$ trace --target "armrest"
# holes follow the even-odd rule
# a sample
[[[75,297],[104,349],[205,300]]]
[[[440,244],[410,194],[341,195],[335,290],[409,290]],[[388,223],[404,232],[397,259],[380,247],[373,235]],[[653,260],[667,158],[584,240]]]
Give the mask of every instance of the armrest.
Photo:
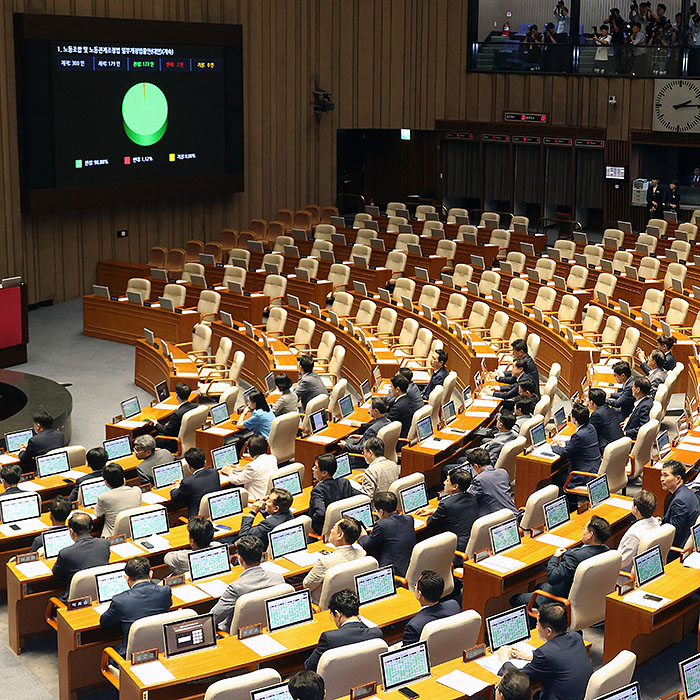
[[[178,522],[187,525],[189,522],[188,518],[184,516],[180,516],[179,518],[178,516]]]
[[[231,636],[231,634],[222,630],[218,630],[216,631],[217,637],[223,638],[227,638]]]
[[[58,627],[56,619],[57,610],[61,608],[67,608],[66,603],[55,597],[51,597],[48,602],[45,615],[47,624],[53,629],[57,631]]]
[[[576,475],[589,476],[595,478],[600,475],[596,473],[586,472],[582,471],[572,470],[568,475],[562,490],[566,493],[569,493],[573,495],[580,495],[584,496],[587,495],[587,491],[578,489],[569,489],[568,486],[573,476]]]
[[[164,440],[173,442],[176,449],[174,452],[171,448],[169,451],[174,455],[179,455],[181,452],[181,442],[179,437],[175,437],[160,435],[155,438],[157,439]]]
[[[394,575],[394,577],[395,581],[405,588],[408,588],[408,583],[406,578],[396,575]]]
[[[532,608],[535,600],[537,596],[543,596],[555,602],[559,602],[565,607],[567,615],[567,627],[571,620],[571,607],[570,602],[568,599],[557,596],[537,588],[533,593],[526,607],[527,613],[530,617],[536,618],[536,614]]]
[[[315,603],[311,603],[311,606],[314,613],[318,613],[322,612],[322,608],[316,604]]]
[[[329,377],[333,378],[333,383],[335,384],[339,381],[339,377],[336,373],[324,372],[317,372],[318,376],[323,377]]]
[[[623,571],[619,571],[618,573],[619,577],[627,578],[631,581],[633,581],[635,577],[634,576],[631,572]]]
[[[323,540],[323,536],[322,535],[318,535],[312,532],[309,532],[309,537],[313,539],[318,541],[322,541]]]
[[[119,655],[113,647],[109,646],[103,649],[100,666],[101,673],[118,691],[120,687],[119,682],[119,673],[109,671],[110,661],[113,661],[118,668],[125,660],[121,655]]]
[[[218,312],[206,312],[208,313],[200,314],[200,323],[204,321],[207,318],[212,317],[215,321],[218,315]]]
[[[220,379],[225,377],[228,371],[223,365],[205,365],[200,367],[198,371],[198,377],[200,378],[204,377],[209,378],[215,377]],[[204,370],[209,367],[218,367],[222,369],[214,369],[208,370],[203,373],[203,369]]]
[[[333,286],[331,295],[332,294],[336,294],[334,293],[339,290],[342,291],[346,291],[347,287],[347,284],[343,284],[341,285]]]

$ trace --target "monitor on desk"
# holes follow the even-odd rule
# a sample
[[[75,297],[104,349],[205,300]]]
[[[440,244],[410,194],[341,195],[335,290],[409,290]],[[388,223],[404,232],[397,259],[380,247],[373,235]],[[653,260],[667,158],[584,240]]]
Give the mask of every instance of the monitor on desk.
[[[165,297],[159,297],[158,302],[163,310],[173,312],[175,308],[173,300],[169,298]]]
[[[426,487],[424,481],[401,490],[399,494],[403,514],[409,514],[428,506],[428,496]]]
[[[371,530],[374,524],[374,519],[370,502],[367,502],[360,505],[355,506],[342,510],[340,514],[341,518],[346,517],[353,518],[362,524],[366,530]]]
[[[123,457],[128,457],[131,453],[131,441],[128,435],[121,435],[118,437],[113,438],[110,440],[105,440],[102,445],[107,453],[107,459],[111,462],[116,459],[120,459]]]
[[[193,583],[197,581],[221,575],[231,571],[231,563],[227,546],[223,545],[217,545],[202,549],[192,551],[188,554],[189,568],[191,579]]]
[[[128,301],[131,303],[135,303],[139,305],[143,306],[143,298],[140,292],[136,291],[127,291],[126,293]]]
[[[110,602],[114,596],[129,589],[128,583],[123,569],[106,572],[95,575],[96,586],[97,590],[99,603],[102,604]]]
[[[700,654],[697,654],[679,663],[679,670],[684,693],[686,700],[694,700],[700,697]]]
[[[340,398],[338,403],[340,410],[342,418],[345,419],[353,413],[354,409],[351,394],[347,394]]]
[[[156,489],[164,488],[173,484],[174,482],[183,478],[182,462],[178,460],[166,464],[155,466],[153,468],[153,473],[154,485]]]
[[[294,295],[288,294],[287,297],[287,301],[290,308],[297,310],[301,310],[301,306],[299,297]]]
[[[265,382],[268,393],[274,392],[276,389],[276,385],[274,373],[270,372],[265,376]]]
[[[559,429],[566,425],[567,420],[565,407],[561,407],[555,411],[554,416],[554,420],[556,428]]]
[[[379,238],[371,238],[370,241],[370,245],[373,250],[385,251],[386,249],[383,239]]]
[[[66,547],[71,546],[74,542],[70,533],[70,528],[64,527],[54,529],[42,533],[42,544],[45,559],[51,559],[57,557],[59,552]]]
[[[489,536],[493,555],[498,555],[505,551],[520,545],[521,541],[517,518],[513,518],[489,528]]]
[[[204,253],[199,253],[199,262],[204,265],[216,265],[216,260],[214,254]]]
[[[153,535],[160,535],[168,533],[169,529],[166,508],[162,507],[129,516],[131,536],[133,540],[148,538]]]
[[[602,696],[598,696],[595,700],[641,700],[642,697],[640,691],[640,687],[638,682],[634,682],[624,686]]]
[[[474,384],[476,388],[477,392],[479,390],[483,383],[481,371],[475,373],[474,378]]]
[[[353,280],[353,288],[355,292],[364,296],[367,296],[368,291],[365,283],[357,280]]]
[[[96,478],[94,479],[89,479],[82,482],[79,487],[79,502],[85,507],[91,507],[95,505],[98,499],[99,495],[110,489],[103,478]]]
[[[138,397],[135,396],[121,402],[121,410],[123,415],[125,419],[129,419],[139,414],[141,410]]]
[[[297,471],[288,474],[276,477],[272,479],[272,487],[275,488],[287,490],[292,496],[296,496],[302,493],[302,489],[300,473]]]
[[[417,421],[416,425],[416,429],[418,441],[422,441],[430,437],[433,433],[433,428],[432,423],[431,416],[427,416]]]
[[[240,281],[228,279],[227,282],[228,290],[234,294],[243,295],[244,291],[243,286]]]
[[[472,395],[472,390],[470,385],[467,385],[465,389],[464,389],[462,393],[463,403],[463,408],[465,409],[473,402]]]
[[[211,407],[210,409],[210,413],[213,425],[218,425],[225,422],[229,420],[230,415],[229,414],[228,406],[226,402],[222,402]]]
[[[696,552],[700,552],[700,524],[692,526],[691,532],[693,539],[694,548]]]
[[[181,654],[217,646],[217,639],[213,615],[206,614],[199,616],[164,624],[163,631],[165,652],[166,658]]]
[[[166,282],[168,281],[167,271],[165,269],[157,268],[150,268],[150,276],[155,280],[160,280]]]
[[[518,642],[526,640],[530,638],[530,631],[526,609],[526,606],[522,605],[511,609],[505,612],[486,618],[487,637],[491,651],[495,653],[501,646],[512,645]]]
[[[565,494],[543,505],[543,507],[546,529],[550,531],[570,521],[570,515]]]
[[[152,346],[155,346],[155,337],[154,332],[144,327],[144,337],[147,343]]]
[[[4,524],[9,524],[28,519],[39,518],[41,513],[41,502],[38,494],[33,493],[21,496],[4,498],[0,499],[0,518]]]
[[[95,296],[107,299],[110,299],[110,292],[108,286],[97,285],[93,285],[93,293]]]
[[[250,691],[251,700],[293,700],[288,688],[288,682],[285,682]]]
[[[360,387],[361,389],[362,397],[365,401],[371,398],[372,394],[371,384],[369,380],[363,380]]]
[[[25,445],[33,435],[33,428],[28,428],[22,430],[5,433],[5,441],[6,451],[9,453],[18,453],[22,449],[22,445]]]
[[[430,676],[430,666],[427,642],[423,641],[403,647],[397,650],[384,653],[380,655],[380,661],[383,689],[387,691]]]
[[[169,386],[167,381],[163,381],[155,385],[154,389],[157,400],[162,403],[166,401],[169,398],[170,394]],[[173,405],[173,410],[177,406]]]
[[[521,234],[527,234],[527,226],[523,223],[515,222],[517,223],[513,223],[513,228],[514,232]]]
[[[594,508],[601,503],[610,497],[607,476],[604,474],[592,480],[587,484],[588,495],[591,508]]]
[[[328,427],[328,423],[325,409],[311,414],[309,417],[309,420],[312,434],[322,431]]]
[[[306,551],[306,538],[303,525],[302,523],[270,532],[269,537],[270,547],[273,559],[281,558],[291,553]]]
[[[170,359],[171,363],[172,361],[172,354],[169,348],[168,344],[163,338],[161,343],[163,352],[163,353],[165,357]],[[172,306],[172,301],[171,304]]]
[[[37,475],[41,478],[57,474],[68,472],[70,469],[68,455],[67,451],[52,453],[36,457]]]
[[[209,497],[208,502],[211,520],[213,521],[234,516],[242,513],[241,489],[237,488],[220,491]]]
[[[456,410],[455,406],[454,401],[450,400],[442,406],[442,416],[444,421],[446,425],[450,423],[455,420],[456,416]]]
[[[294,269],[294,273],[297,277],[299,279],[306,282],[310,282],[310,273],[308,269],[302,267],[298,267]]]
[[[642,587],[648,583],[664,575],[664,567],[659,544],[643,552],[636,555],[633,560],[634,566],[635,576],[638,587]]]
[[[360,605],[366,604],[396,595],[396,586],[393,567],[391,564],[368,572],[355,575],[355,587],[359,600]]]
[[[271,598],[265,601],[267,625],[269,632],[312,621],[313,615],[309,588],[291,593]]]
[[[546,434],[545,427],[543,423],[539,423],[531,429],[531,440],[534,449],[546,442]]]
[[[633,233],[633,230],[631,222],[625,221],[618,221],[617,224],[617,228],[625,233]]]
[[[657,435],[656,441],[656,445],[658,452],[658,458],[663,459],[666,455],[670,453],[672,449],[668,432],[664,430]]]
[[[221,471],[224,466],[236,466],[239,462],[236,445],[235,443],[231,443],[211,450],[212,463],[217,471]]]

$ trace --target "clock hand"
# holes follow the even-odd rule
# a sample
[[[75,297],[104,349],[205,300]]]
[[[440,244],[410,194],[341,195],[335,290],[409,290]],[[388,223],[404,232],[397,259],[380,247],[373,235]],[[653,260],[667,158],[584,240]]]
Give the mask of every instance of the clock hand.
[[[696,104],[690,104],[691,100],[690,99],[686,101],[685,102],[673,105],[673,108],[676,109],[690,107],[700,107],[700,105]]]

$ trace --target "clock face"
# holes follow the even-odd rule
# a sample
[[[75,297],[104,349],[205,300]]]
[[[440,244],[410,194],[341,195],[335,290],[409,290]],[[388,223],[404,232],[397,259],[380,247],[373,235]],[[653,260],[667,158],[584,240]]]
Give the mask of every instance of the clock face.
[[[700,132],[700,81],[678,79],[674,80],[655,80],[654,116],[653,130],[657,131],[680,132]]]

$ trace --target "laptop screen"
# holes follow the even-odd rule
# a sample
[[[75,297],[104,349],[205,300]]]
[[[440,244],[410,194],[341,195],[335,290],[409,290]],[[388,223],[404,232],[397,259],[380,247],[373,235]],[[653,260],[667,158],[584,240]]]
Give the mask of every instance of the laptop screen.
[[[227,404],[224,402],[211,407],[210,410],[212,421],[214,425],[218,425],[225,422],[229,419],[229,412]]]
[[[467,386],[464,390],[462,394],[463,402],[465,405],[470,403],[472,399],[472,391],[471,386]]]
[[[217,640],[213,616],[209,614],[199,616],[164,624],[163,628],[165,653],[168,657],[217,646]]]
[[[251,700],[293,700],[288,688],[288,684],[287,682],[269,686],[256,690],[251,691]]]
[[[220,575],[231,571],[231,564],[227,546],[221,545],[193,551],[188,554],[189,562],[189,566],[192,582]]]
[[[160,402],[165,402],[169,397],[170,393],[168,383],[167,381],[163,381],[154,386],[156,398]]]
[[[403,647],[395,651],[390,651],[380,655],[380,661],[383,687],[386,691],[429,676],[430,670],[427,642],[423,641]]]
[[[531,429],[531,438],[534,448],[546,442],[546,434],[544,425],[541,423],[539,423]]]
[[[0,513],[2,522],[6,524],[16,522],[22,520],[40,517],[40,502],[39,497],[35,494],[27,494],[29,495],[9,498],[4,498],[0,499]]]
[[[37,473],[39,477],[44,477],[69,471],[69,463],[67,451],[63,451],[36,457]]]
[[[121,402],[122,413],[125,419],[128,419],[140,413],[140,406],[139,402],[138,397],[135,396]]]
[[[272,487],[286,490],[294,496],[298,495],[302,493],[302,487],[299,472],[296,471],[289,474],[273,478],[272,481]]]
[[[641,587],[657,578],[663,576],[664,572],[664,567],[659,544],[648,550],[635,556],[634,563],[637,585]]]
[[[693,700],[700,697],[700,654],[697,654],[679,663],[679,670],[686,700]]]
[[[103,478],[96,478],[87,480],[81,483],[79,487],[79,499],[83,506],[88,507],[94,506],[96,503],[100,494],[108,490],[108,486]]]
[[[242,512],[241,492],[239,488],[225,490],[209,497],[208,502],[212,521],[237,515]]]
[[[433,428],[431,418],[430,416],[426,416],[426,417],[420,420],[416,424],[416,430],[419,441],[429,438],[433,433]]]
[[[543,505],[546,528],[550,531],[562,524],[569,522],[570,516],[567,505],[566,496],[561,496]]]
[[[153,467],[153,472],[154,484],[156,489],[164,488],[171,485],[177,480],[183,478],[182,462],[177,461]]]
[[[359,521],[367,529],[371,529],[374,523],[370,503],[366,503],[340,511],[341,517],[350,517]]]
[[[657,448],[660,456],[665,456],[671,449],[670,440],[667,431],[663,431],[658,434],[656,441]]]
[[[598,697],[594,700],[641,700],[640,687],[638,682],[634,682],[604,695]]]
[[[372,393],[371,388],[371,384],[369,380],[364,380],[361,384],[361,391],[363,399],[366,400],[370,397]]]
[[[33,435],[33,428],[29,428],[23,430],[6,433],[5,438],[6,451],[10,453],[16,453],[20,451],[22,445],[26,444]]]
[[[339,405],[342,417],[342,418],[346,418],[353,413],[354,409],[352,398],[349,393],[339,399]]]
[[[455,406],[453,401],[450,401],[442,405],[442,414],[444,421],[448,424],[455,419],[456,415],[456,411]]]
[[[276,390],[276,384],[274,375],[272,372],[267,374],[265,378],[265,382],[268,392],[272,392]]]
[[[517,520],[517,518],[513,518],[489,528],[489,534],[491,542],[493,554],[495,555],[519,545],[521,541]]]
[[[288,554],[306,550],[306,539],[302,523],[289,527],[283,528],[277,531],[272,531],[269,535],[269,540],[273,558],[275,559],[286,556]]]
[[[270,632],[310,621],[314,618],[311,606],[310,592],[307,588],[302,590],[269,599],[265,601],[267,625]]]
[[[45,559],[50,559],[56,557],[60,551],[66,547],[70,546],[74,543],[68,527],[64,527],[42,533],[42,544],[44,551],[44,555]]]
[[[564,407],[562,407],[555,411],[554,415],[555,425],[558,427],[560,427],[566,423],[566,411]]]
[[[103,446],[107,453],[109,462],[111,461],[125,457],[132,454],[132,450],[129,436],[127,435],[122,436],[107,440],[103,442]]]
[[[316,433],[328,427],[325,410],[321,410],[310,415],[311,432]]]
[[[500,614],[487,618],[486,622],[489,644],[492,652],[505,645],[511,645],[530,638],[530,632],[526,610],[526,606],[519,606]]]
[[[400,497],[403,513],[408,514],[413,512],[428,505],[428,497],[425,483],[421,482],[400,491]]]
[[[610,497],[607,479],[607,476],[604,474],[590,481],[587,485],[589,499],[592,509]]]
[[[129,589],[124,570],[120,570],[97,574],[95,577],[99,603],[106,603],[112,600],[113,597]]]
[[[161,535],[167,533],[169,530],[167,519],[167,513],[165,507],[153,510],[136,514],[130,516],[130,527],[133,540],[149,537],[153,535]]]
[[[700,524],[694,525],[691,529],[691,531],[695,548],[696,551],[700,552]]]
[[[336,471],[333,478],[349,477],[352,471],[351,469],[349,455],[348,453],[343,453],[336,455],[336,465],[337,463]]]
[[[389,565],[369,572],[355,575],[355,587],[359,600],[360,605],[369,603],[395,595],[396,591],[393,566]]]
[[[239,460],[237,455],[237,451],[235,443],[231,443],[222,447],[211,450],[212,462],[216,470],[220,471],[225,466],[234,466],[238,464]]]

